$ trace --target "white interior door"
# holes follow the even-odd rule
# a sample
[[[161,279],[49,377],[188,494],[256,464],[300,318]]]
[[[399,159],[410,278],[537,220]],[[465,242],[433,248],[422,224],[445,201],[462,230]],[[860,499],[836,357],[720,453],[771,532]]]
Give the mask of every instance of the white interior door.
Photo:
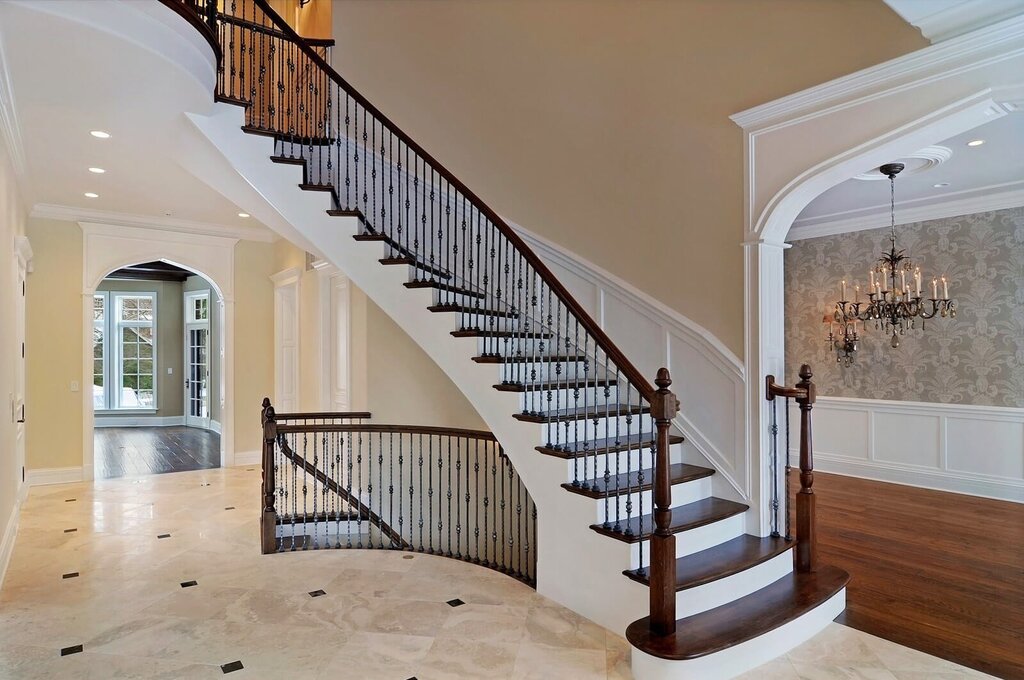
[[[272,277],[275,285],[275,385],[274,406],[277,411],[283,413],[299,411],[299,280],[300,272],[296,267],[282,272]]]
[[[185,378],[184,383],[185,405],[185,425],[191,427],[210,428],[211,388],[210,319],[210,295],[208,291],[184,293],[185,335],[184,339],[185,357]]]

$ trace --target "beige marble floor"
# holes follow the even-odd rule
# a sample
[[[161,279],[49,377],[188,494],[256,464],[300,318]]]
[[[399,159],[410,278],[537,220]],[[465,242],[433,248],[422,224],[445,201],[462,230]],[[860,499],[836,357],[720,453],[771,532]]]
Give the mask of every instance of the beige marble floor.
[[[0,678],[221,678],[231,662],[242,662],[231,677],[300,680],[307,678],[407,679],[490,678],[629,679],[628,648],[621,638],[559,606],[520,583],[486,569],[438,557],[387,552],[335,550],[263,556],[258,554],[258,469],[233,468],[34,488],[23,507],[14,555],[0,594]],[[822,634],[782,658],[745,676],[750,679],[863,678],[870,680],[945,680],[984,676],[835,624]],[[62,650],[79,645],[83,650],[62,656]],[[454,608],[445,602],[457,598],[466,603]]]

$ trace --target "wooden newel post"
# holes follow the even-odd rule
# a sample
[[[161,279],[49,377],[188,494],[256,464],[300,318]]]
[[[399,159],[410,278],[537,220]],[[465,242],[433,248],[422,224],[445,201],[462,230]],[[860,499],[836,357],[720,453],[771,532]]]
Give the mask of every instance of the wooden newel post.
[[[276,413],[268,397],[263,399],[261,417],[263,428],[262,471],[261,545],[263,554],[276,553],[276,525],[274,451],[277,434]]]
[[[657,430],[653,485],[655,529],[650,541],[650,626],[653,634],[662,636],[674,634],[676,628],[675,535],[670,531],[671,521],[671,488],[669,431],[672,420],[680,409],[676,395],[669,389],[672,383],[668,369],[660,368],[655,382],[658,388],[652,401],[652,413]]]
[[[802,394],[795,397],[801,413],[800,434],[800,489],[796,497],[796,523],[797,527],[796,568],[798,572],[812,572],[817,570],[817,556],[815,523],[816,499],[813,490],[813,455],[811,417],[811,411],[816,398],[816,388],[811,380],[813,374],[808,364],[803,364],[799,370],[800,382],[795,386]]]

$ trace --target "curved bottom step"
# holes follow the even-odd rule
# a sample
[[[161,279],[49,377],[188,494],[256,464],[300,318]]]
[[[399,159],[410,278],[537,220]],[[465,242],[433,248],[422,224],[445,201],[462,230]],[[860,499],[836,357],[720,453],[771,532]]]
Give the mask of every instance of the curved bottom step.
[[[776,658],[818,633],[845,609],[845,589],[850,577],[844,570],[824,565],[815,573],[803,574],[794,572],[762,589],[728,604],[678,621],[676,634],[662,638],[651,637],[647,617],[630,624],[625,635],[632,646],[632,670],[636,680],[726,680]]]

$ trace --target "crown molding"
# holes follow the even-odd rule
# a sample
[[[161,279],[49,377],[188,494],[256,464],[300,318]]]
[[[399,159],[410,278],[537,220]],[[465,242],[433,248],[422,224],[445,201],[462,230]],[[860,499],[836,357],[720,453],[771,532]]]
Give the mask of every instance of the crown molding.
[[[948,76],[960,69],[971,70],[987,63],[994,63],[1014,58],[1024,53],[1024,15],[1020,15],[922,49],[773,101],[734,114],[729,118],[747,132],[762,132],[775,125],[790,125],[802,120],[801,113],[818,116],[835,109],[849,106],[863,98],[877,96],[876,90],[880,88],[888,93],[909,89],[932,78],[937,71]]]
[[[924,4],[910,0],[885,0],[888,5],[906,21],[919,29],[924,37],[935,43],[954,37],[1016,15],[1024,13],[1024,2],[1020,0],[960,0],[937,11],[929,11],[929,7],[941,6]]]
[[[12,85],[2,42],[0,40],[0,133],[10,156],[15,175],[20,180],[26,176],[26,162],[20,127],[15,105]]]
[[[110,225],[177,232],[187,234],[206,235],[270,243],[276,241],[277,236],[272,230],[259,226],[224,225],[220,224],[187,220],[163,216],[153,216],[107,211],[53,204],[39,203],[32,207],[30,217],[78,222],[99,223]]]
[[[901,225],[1024,206],[1024,180],[959,192],[939,201],[932,200],[920,205],[913,205],[911,201],[897,206]],[[889,218],[888,206],[880,205],[861,210],[833,214],[795,221],[787,236],[787,240],[799,240],[879,228],[888,226]]]

